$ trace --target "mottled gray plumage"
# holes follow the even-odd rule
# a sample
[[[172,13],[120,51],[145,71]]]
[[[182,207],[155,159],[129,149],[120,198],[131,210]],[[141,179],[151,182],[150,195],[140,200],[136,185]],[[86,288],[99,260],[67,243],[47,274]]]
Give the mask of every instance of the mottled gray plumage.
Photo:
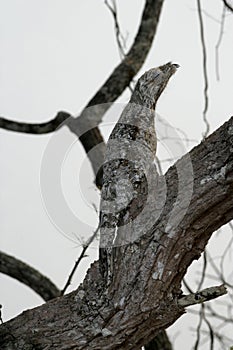
[[[168,63],[160,67],[151,69],[142,75],[136,85],[135,89],[129,102],[123,111],[119,120],[113,130],[108,141],[106,151],[105,162],[103,166],[103,185],[101,194],[100,219],[100,260],[102,268],[102,272],[105,277],[108,284],[111,282],[113,261],[114,256],[113,251],[113,247],[124,245],[138,238],[145,224],[144,220],[148,221],[145,217],[144,211],[151,185],[152,177],[155,172],[154,161],[157,142],[154,124],[155,108],[158,99],[165,88],[170,78],[175,72],[179,65]]]

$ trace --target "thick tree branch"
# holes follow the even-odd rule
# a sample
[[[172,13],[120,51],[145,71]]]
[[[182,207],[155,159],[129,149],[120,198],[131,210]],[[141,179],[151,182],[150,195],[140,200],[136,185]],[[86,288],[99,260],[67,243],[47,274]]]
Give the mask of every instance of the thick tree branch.
[[[5,274],[11,277],[28,286],[43,298],[43,300],[47,301],[57,297],[60,295],[60,291],[50,280],[35,269],[31,267],[27,264],[15,258],[0,251],[0,272]]]
[[[142,66],[151,47],[158,24],[163,3],[163,0],[147,0],[144,8],[140,25],[133,44],[123,61],[117,66],[109,77],[98,91],[89,102],[86,107],[94,106],[99,104],[113,102],[121,95],[132,79],[138,72]],[[103,114],[95,116],[95,127],[102,121]],[[85,109],[84,111],[84,118],[85,116]]]
[[[52,300],[46,304],[24,313],[13,320],[0,326],[0,349],[5,350],[17,349],[30,350],[34,348],[47,349],[61,349],[61,343],[64,349],[124,349],[128,350],[138,348],[151,339],[163,329],[165,329],[184,313],[184,308],[179,305],[181,281],[192,261],[200,256],[212,233],[233,218],[233,155],[232,151],[233,143],[233,117],[231,119],[176,163],[166,174],[167,194],[166,203],[159,219],[154,226],[136,241],[122,247],[117,250],[115,278],[113,284],[107,289],[99,270],[99,262],[92,264],[83,283],[78,290],[59,298]],[[177,197],[178,189],[182,187],[186,193],[191,183],[189,176],[178,180],[180,168],[186,173],[189,157],[191,157],[194,183],[192,197],[189,205],[182,197]],[[186,214],[179,223],[175,221],[186,204],[188,206]],[[155,194],[159,201],[160,186]],[[174,210],[176,215],[172,216]]]
[[[151,47],[152,43],[159,21],[163,0],[147,0],[144,8],[140,25],[133,44],[128,53],[123,60],[114,70],[110,76],[89,102],[81,114],[76,120],[72,120],[69,124],[70,130],[74,132],[79,137],[82,144],[87,153],[92,165],[96,179],[96,183],[98,187],[102,187],[102,175],[99,171],[103,163],[105,152],[105,145],[98,126],[101,122],[104,115],[111,105],[109,102],[114,102],[123,92],[140,69],[142,66]]]
[[[117,66],[109,77],[89,102],[78,118],[68,118],[67,124],[62,117],[60,122],[68,126],[79,138],[90,159],[95,175],[99,174],[96,181],[99,188],[101,186],[101,173],[98,172],[103,162],[105,151],[105,144],[98,126],[101,122],[104,115],[114,101],[120,96],[143,65],[151,46],[159,21],[162,5],[164,0],[146,0],[143,12],[140,25],[133,44],[122,62]],[[55,119],[46,123],[38,124],[17,123],[4,118],[0,118],[0,127],[13,131],[40,134],[55,131],[59,124],[57,124],[59,118],[57,118],[59,114],[64,115],[64,112],[59,112]],[[70,116],[66,112],[64,116]],[[98,145],[98,149],[94,148]],[[91,149],[93,151],[88,153]]]

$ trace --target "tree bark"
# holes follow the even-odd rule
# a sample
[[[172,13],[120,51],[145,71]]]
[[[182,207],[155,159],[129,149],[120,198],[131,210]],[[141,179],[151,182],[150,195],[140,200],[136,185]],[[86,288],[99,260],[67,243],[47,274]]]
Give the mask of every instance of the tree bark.
[[[138,348],[153,338],[160,332],[176,321],[185,311],[184,307],[179,304],[180,296],[180,287],[182,279],[192,261],[199,258],[213,232],[233,218],[233,117],[230,120],[172,166],[165,175],[167,190],[166,202],[161,215],[153,227],[137,240],[127,245],[118,248],[117,268],[113,283],[107,289],[99,269],[99,261],[92,264],[82,285],[75,291],[67,295],[55,299],[37,308],[23,312],[20,316],[0,326],[0,346],[1,350],[64,349],[100,349],[104,350],[121,349],[133,349]],[[179,197],[179,189],[183,188],[187,192],[192,181],[189,177],[178,177],[181,168],[185,175],[190,157],[193,170],[192,196],[185,214],[179,222],[176,221],[186,204],[186,198]],[[160,188],[158,188],[154,198],[159,198]]]

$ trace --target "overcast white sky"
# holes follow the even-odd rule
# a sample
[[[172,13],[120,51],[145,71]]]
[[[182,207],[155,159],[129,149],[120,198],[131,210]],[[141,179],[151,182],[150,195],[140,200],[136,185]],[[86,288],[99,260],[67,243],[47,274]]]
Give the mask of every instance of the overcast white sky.
[[[119,55],[114,34],[113,20],[103,1],[51,0],[32,1],[28,0],[0,0],[0,72],[1,82],[0,86],[1,116],[20,121],[33,122],[42,122],[51,119],[61,109],[77,115],[119,62]],[[37,136],[21,134],[0,130],[1,198],[0,204],[1,220],[1,250],[21,259],[48,276],[61,288],[80,251],[79,238],[91,233],[98,217],[92,204],[98,205],[99,196],[92,182],[92,174],[83,149],[68,129],[64,128],[54,135]],[[190,0],[165,0],[158,30],[152,48],[140,74],[146,70],[169,61],[178,62],[181,67],[170,83],[158,105],[158,112],[170,124],[183,130],[190,139],[200,141],[205,128],[202,118],[202,111],[204,106],[203,87],[202,57],[196,3]],[[207,45],[210,105],[208,115],[212,131],[218,127],[232,115],[233,49],[233,17],[227,12],[225,22],[224,33],[219,52],[220,68],[220,81],[216,80],[215,57],[215,47],[219,37],[222,8],[222,0],[210,0],[205,2],[204,20]],[[40,181],[41,164],[48,143],[52,138],[59,142],[67,137],[74,143],[67,153],[62,166],[62,186],[69,208],[84,222],[90,225],[89,232],[80,232],[80,227],[76,227],[75,232],[65,232],[73,241],[64,236],[50,219],[42,199]],[[1,274],[0,302],[3,306],[3,318],[6,320],[13,317],[23,310],[40,304],[42,299],[28,288]],[[137,30],[144,4],[142,0],[126,1],[118,0],[121,29],[127,37],[127,48],[131,44]],[[193,340],[194,334],[183,330],[189,316],[184,316],[169,332],[173,335],[180,331],[181,336],[176,339],[177,350],[187,340],[188,348]],[[78,283],[84,276],[86,267],[90,260],[86,259],[81,265],[72,288],[76,288]],[[102,129],[107,136],[114,125],[106,118]],[[215,244],[214,238],[210,244],[215,254],[219,254],[219,241]],[[97,254],[97,243],[89,252],[93,259]],[[118,101],[125,103],[129,97],[128,90]],[[85,184],[79,185],[79,177],[85,180]],[[228,233],[226,229],[222,234],[226,237]],[[191,143],[187,147],[191,147],[196,143]]]

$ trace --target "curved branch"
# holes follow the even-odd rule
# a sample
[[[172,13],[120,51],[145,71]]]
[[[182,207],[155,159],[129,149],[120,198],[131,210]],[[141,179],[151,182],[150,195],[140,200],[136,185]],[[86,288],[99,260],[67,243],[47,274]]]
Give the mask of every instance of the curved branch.
[[[64,121],[71,117],[72,116],[68,113],[61,111],[59,112],[58,112],[54,119],[50,120],[50,121],[42,123],[26,123],[22,122],[14,121],[1,117],[0,118],[0,128],[11,131],[24,133],[35,134],[45,134],[56,131]]]
[[[99,175],[96,180],[97,186],[101,188],[102,179],[99,170],[103,162],[105,151],[105,146],[103,138],[98,127],[104,115],[111,105],[110,102],[114,102],[123,92],[142,66],[151,47],[154,36],[156,31],[160,16],[162,5],[164,0],[146,0],[139,28],[133,44],[123,61],[117,66],[109,77],[89,102],[79,117],[74,119],[70,118],[67,124],[71,131],[75,133],[79,138],[84,148],[87,153],[98,144],[98,151],[94,150],[88,154],[95,176]],[[38,124],[34,124],[20,123],[2,118],[0,120],[0,127],[9,130],[13,131],[40,134],[54,131],[65,120],[71,115],[65,114],[68,116],[57,124],[58,120],[57,117],[53,120],[46,123]],[[100,104],[103,105],[96,108],[92,107]],[[59,112],[57,116],[61,113],[65,112]]]
[[[99,90],[90,101],[87,106],[87,107],[103,103],[112,102],[116,100],[122,93],[129,84],[132,79],[138,72],[142,66],[149,51],[150,50],[157,27],[159,21],[163,0],[147,0],[144,8],[140,26],[139,28],[133,44],[125,58],[114,70],[110,76]]]
[[[120,64],[117,66],[109,77],[89,102],[79,117],[69,123],[69,129],[78,136],[91,162],[96,179],[97,187],[101,188],[102,184],[102,174],[100,170],[104,160],[105,150],[105,143],[98,127],[101,122],[104,115],[111,105],[123,92],[130,83],[134,76],[138,73],[144,62],[151,47],[158,24],[163,3],[164,0],[147,0],[144,8],[140,25],[133,44],[128,53]],[[98,145],[98,150],[94,147]],[[93,151],[89,153],[90,149]]]
[[[60,295],[60,291],[50,280],[35,269],[31,267],[27,264],[15,258],[0,251],[0,272],[9,276],[13,278],[26,285],[32,289],[43,298],[43,300],[47,301],[57,297]]]
[[[233,122],[232,118],[169,169],[166,175],[167,193],[166,203],[159,221],[145,234],[136,241],[125,246],[116,248],[113,263],[118,262],[113,284],[107,290],[100,272],[98,262],[93,263],[89,270],[83,283],[76,291],[31,310],[0,326],[0,348],[4,350],[15,349],[22,350],[34,348],[59,349],[62,343],[64,348],[116,350],[117,349],[126,350],[136,349],[143,345],[145,338],[149,341],[161,331],[176,321],[185,311],[183,306],[179,305],[181,281],[191,262],[199,257],[213,232],[233,218],[233,157],[232,148]],[[189,156],[192,161],[194,180],[193,194],[185,215],[177,226],[168,225],[171,213],[175,206],[178,211],[188,204],[181,200],[177,203],[178,182],[177,175],[177,169],[181,169],[185,172]],[[187,177],[179,184],[186,192],[191,180]],[[156,193],[156,198],[160,198],[160,187]]]
[[[229,11],[233,12],[233,8],[231,7],[227,1],[228,0],[223,0],[223,2],[225,6]]]

